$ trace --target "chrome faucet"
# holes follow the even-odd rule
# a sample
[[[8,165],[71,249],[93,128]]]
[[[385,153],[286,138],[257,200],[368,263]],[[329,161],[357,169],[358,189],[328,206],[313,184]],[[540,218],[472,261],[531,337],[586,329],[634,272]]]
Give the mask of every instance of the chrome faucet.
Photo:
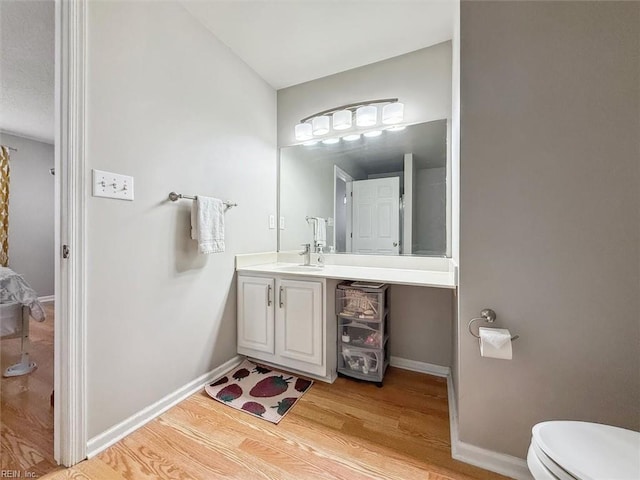
[[[303,265],[308,266],[310,265],[311,260],[310,256],[311,252],[311,245],[309,244],[302,244],[302,246],[306,249],[298,254],[304,256],[304,261]]]

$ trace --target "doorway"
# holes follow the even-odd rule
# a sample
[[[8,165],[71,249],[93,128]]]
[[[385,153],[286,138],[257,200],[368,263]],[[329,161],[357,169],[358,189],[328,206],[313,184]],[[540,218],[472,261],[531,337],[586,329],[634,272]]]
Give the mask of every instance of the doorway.
[[[0,125],[0,142],[2,146],[2,242],[0,284],[1,369],[0,392],[0,444],[2,472],[15,472],[15,477],[40,476],[56,468],[54,441],[54,411],[52,393],[54,389],[55,273],[55,226],[56,222],[55,171],[55,3],[50,1],[0,2],[0,27],[3,47],[0,59],[2,108],[3,113]]]

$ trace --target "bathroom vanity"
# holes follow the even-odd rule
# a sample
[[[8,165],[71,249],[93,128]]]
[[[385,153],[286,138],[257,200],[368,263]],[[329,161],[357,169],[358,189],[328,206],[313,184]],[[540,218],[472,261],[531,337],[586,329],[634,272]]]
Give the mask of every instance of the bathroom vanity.
[[[352,142],[342,141],[332,144],[294,145],[280,148],[278,222],[278,252],[236,256],[238,316],[238,353],[258,360],[328,382],[335,380],[337,365],[337,324],[335,304],[336,285],[345,280],[383,283],[406,286],[396,290],[401,301],[394,303],[400,314],[393,327],[401,334],[392,340],[406,364],[431,364],[448,370],[451,358],[439,345],[451,343],[451,298],[449,292],[432,292],[436,289],[455,290],[457,283],[457,269],[451,257],[451,172],[448,142],[448,120],[440,119],[386,131],[375,137],[364,137]],[[437,355],[424,354],[430,350],[440,350]],[[313,245],[309,259],[309,245]]]
[[[300,265],[298,253],[272,253],[236,255],[237,287],[237,305],[238,353],[262,362],[331,383],[335,380],[337,367],[337,327],[335,303],[335,289],[342,280],[376,281],[391,284],[418,286],[432,288],[455,289],[457,281],[455,264],[448,258],[326,255],[322,266],[317,265],[318,257],[314,256],[311,266]]]
[[[245,272],[238,275],[237,313],[238,335],[237,353],[330,382],[335,379],[335,348],[336,328],[332,297],[326,293],[335,289],[335,281],[319,278],[310,278],[305,276],[262,272]]]

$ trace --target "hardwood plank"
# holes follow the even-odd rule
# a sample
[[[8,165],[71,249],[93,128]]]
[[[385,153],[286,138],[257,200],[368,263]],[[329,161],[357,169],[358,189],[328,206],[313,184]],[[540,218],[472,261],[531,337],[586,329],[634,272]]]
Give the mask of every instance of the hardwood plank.
[[[53,389],[53,343],[54,307],[53,303],[45,303],[44,307],[47,317],[44,322],[30,321],[30,339],[31,343],[30,358],[38,364],[38,368],[30,374],[18,377],[2,378],[0,382],[0,465],[2,469],[19,471],[23,476],[28,473],[40,476],[57,468],[53,456],[53,409],[50,404],[50,396]],[[1,342],[0,354],[2,370],[20,360],[21,339],[6,339]]]

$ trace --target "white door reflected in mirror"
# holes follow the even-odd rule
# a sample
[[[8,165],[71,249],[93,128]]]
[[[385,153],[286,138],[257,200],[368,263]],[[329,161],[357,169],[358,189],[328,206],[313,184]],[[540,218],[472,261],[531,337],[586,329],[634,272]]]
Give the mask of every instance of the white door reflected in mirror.
[[[353,181],[353,238],[352,249],[353,253],[375,254],[382,255],[396,255],[400,254],[398,245],[399,233],[399,200],[400,192],[399,177],[388,177],[376,179]]]

